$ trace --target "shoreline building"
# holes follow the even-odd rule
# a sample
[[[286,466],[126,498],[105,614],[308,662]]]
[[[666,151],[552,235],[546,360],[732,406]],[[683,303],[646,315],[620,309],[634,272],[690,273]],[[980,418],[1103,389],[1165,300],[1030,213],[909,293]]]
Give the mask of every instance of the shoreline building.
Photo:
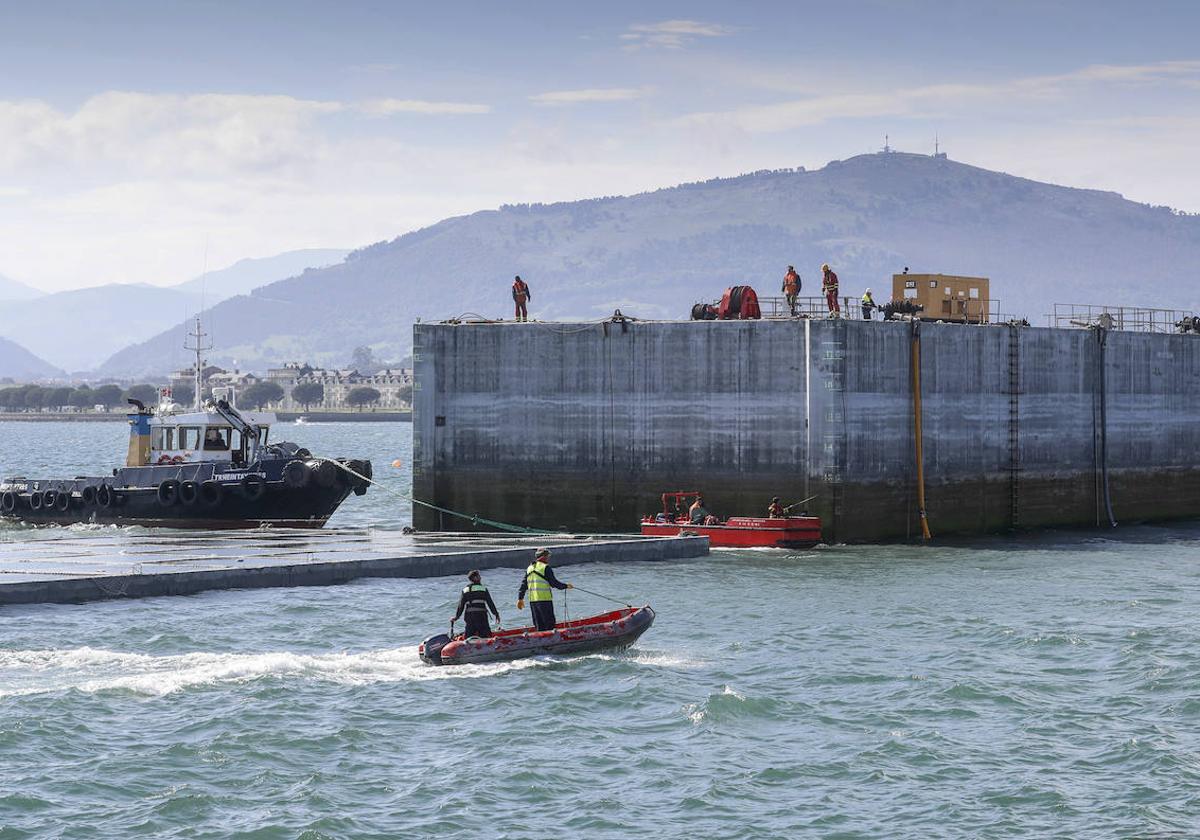
[[[276,410],[295,412],[307,410],[346,411],[355,409],[348,402],[349,392],[359,387],[372,387],[380,393],[379,400],[367,406],[367,410],[406,410],[410,407],[413,381],[413,370],[405,368],[386,368],[367,375],[354,369],[334,369],[316,368],[306,363],[288,362],[283,367],[268,369],[265,380],[279,385],[284,391],[285,397],[275,406]],[[319,383],[324,389],[322,400],[305,405],[295,400],[291,392],[298,384]]]

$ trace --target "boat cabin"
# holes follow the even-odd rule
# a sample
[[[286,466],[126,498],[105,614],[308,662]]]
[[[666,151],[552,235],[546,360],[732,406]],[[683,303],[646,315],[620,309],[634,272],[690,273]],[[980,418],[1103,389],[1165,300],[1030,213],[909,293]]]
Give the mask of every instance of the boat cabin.
[[[256,448],[267,444],[271,424],[275,419],[273,414],[242,414],[243,418],[258,431],[258,440],[254,441],[232,426],[227,419],[216,413],[193,412],[184,414],[171,414],[152,417],[150,421],[150,464],[179,463],[190,463],[198,461],[224,461],[238,466],[253,462]]]
[[[274,412],[239,412],[228,405],[209,403],[203,407],[188,411],[169,400],[169,391],[164,389],[164,398],[154,411],[145,410],[139,403],[137,412],[129,415],[131,434],[126,466],[148,466],[205,462],[225,462],[235,467],[248,465],[257,460],[260,449],[267,444],[271,426],[276,420]]]

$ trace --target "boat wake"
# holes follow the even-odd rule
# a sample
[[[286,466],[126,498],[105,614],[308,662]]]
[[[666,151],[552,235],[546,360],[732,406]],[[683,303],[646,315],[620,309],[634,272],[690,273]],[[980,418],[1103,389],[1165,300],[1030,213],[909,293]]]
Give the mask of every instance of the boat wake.
[[[0,698],[26,695],[72,691],[87,693],[122,691],[149,696],[162,696],[197,687],[243,684],[266,679],[298,679],[346,685],[486,677],[547,664],[546,660],[529,659],[511,662],[465,666],[453,669],[432,668],[420,662],[411,647],[339,654],[306,654],[283,651],[255,653],[195,653],[161,656],[111,651],[87,647],[57,650],[0,650]]]

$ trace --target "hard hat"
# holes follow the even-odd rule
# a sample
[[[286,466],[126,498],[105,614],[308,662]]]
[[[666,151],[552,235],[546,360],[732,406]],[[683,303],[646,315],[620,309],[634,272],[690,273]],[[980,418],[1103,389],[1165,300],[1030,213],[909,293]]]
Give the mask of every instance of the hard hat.
[[[772,498],[772,503],[777,503],[781,500],[777,496]]]
[[[549,549],[543,547],[539,548],[535,551],[535,557],[545,557],[550,555]]]
[[[823,271],[827,271],[831,270],[829,264],[825,263],[826,264],[822,264],[821,269]]]
[[[865,291],[866,294],[871,294],[872,292],[873,291],[869,288],[868,287]]]

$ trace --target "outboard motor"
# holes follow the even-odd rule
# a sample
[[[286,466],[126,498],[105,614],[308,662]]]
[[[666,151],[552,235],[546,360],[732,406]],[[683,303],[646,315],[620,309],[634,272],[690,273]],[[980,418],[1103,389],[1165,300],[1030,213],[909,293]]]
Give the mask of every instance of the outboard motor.
[[[441,652],[445,645],[452,641],[448,634],[443,633],[429,637],[420,644],[418,650],[419,657],[428,664],[441,665]]]

